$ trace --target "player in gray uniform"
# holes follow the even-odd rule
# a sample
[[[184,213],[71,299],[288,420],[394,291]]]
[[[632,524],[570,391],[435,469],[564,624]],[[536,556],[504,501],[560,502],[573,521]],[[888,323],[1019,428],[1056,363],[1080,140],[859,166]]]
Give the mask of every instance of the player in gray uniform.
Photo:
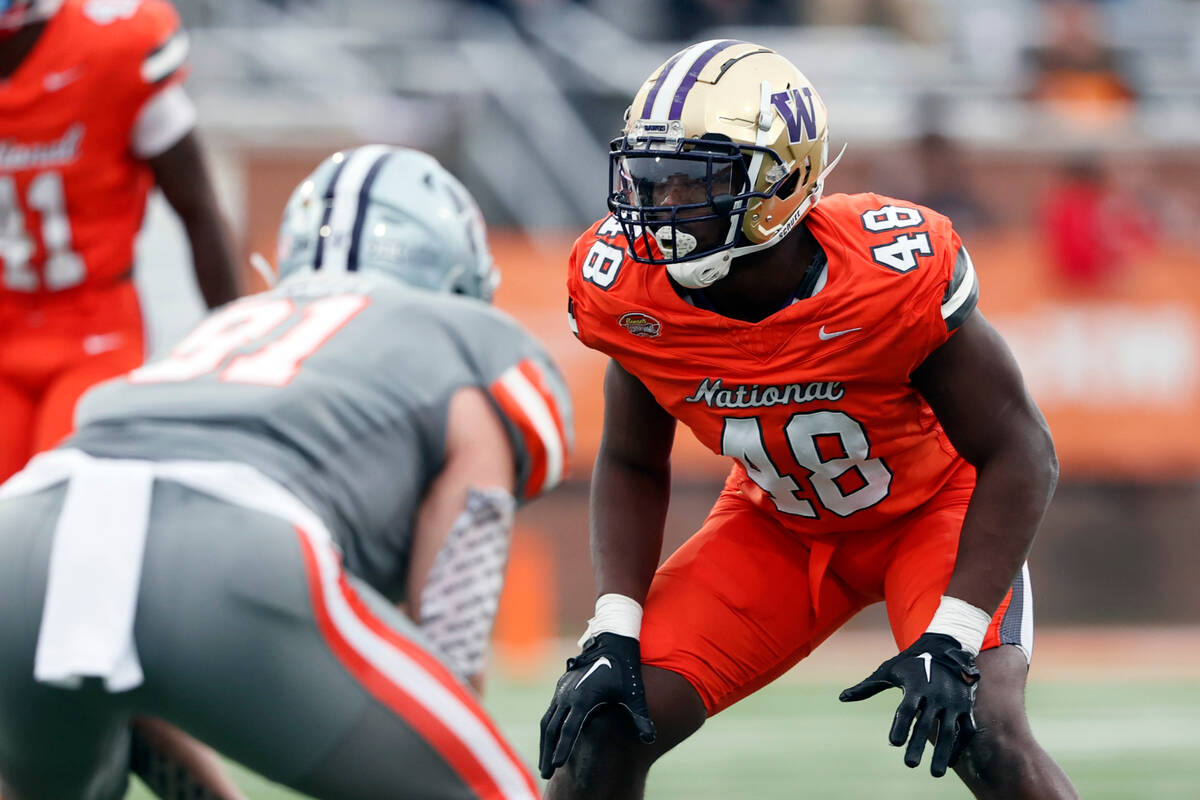
[[[319,798],[533,798],[536,784],[467,686],[481,674],[502,579],[514,506],[551,488],[561,478],[570,443],[570,407],[563,381],[547,354],[515,321],[487,304],[496,281],[478,208],[465,189],[430,157],[410,150],[369,145],[328,159],[294,193],[283,216],[277,288],[224,306],[202,322],[170,355],[91,392],[79,406],[77,434],[57,450],[41,455],[0,490],[0,688],[0,774],[17,798],[120,798],[125,790],[131,717],[157,716],[276,781]]]

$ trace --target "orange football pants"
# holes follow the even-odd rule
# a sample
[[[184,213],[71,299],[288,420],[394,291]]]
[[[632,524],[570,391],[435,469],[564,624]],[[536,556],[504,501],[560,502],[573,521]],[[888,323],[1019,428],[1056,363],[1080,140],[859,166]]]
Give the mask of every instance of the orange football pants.
[[[49,295],[0,294],[0,482],[21,468],[32,454],[56,445],[72,431],[75,403],[90,386],[138,367],[144,359],[144,334],[140,305],[131,279],[110,286],[80,289]]]
[[[793,531],[742,497],[734,481],[729,481],[702,527],[658,568],[647,598],[641,632],[642,663],[676,672],[686,678],[698,692],[711,716],[754,692],[786,672],[867,605],[884,600],[895,641],[901,649],[917,639],[930,622],[953,570],[961,527],[975,480],[974,469],[964,462],[947,483],[930,501],[882,529],[823,536],[807,536]],[[1005,619],[1012,595],[1011,590],[993,618],[983,649],[1001,644],[1000,629],[1021,631],[1020,620]],[[1013,610],[1031,614],[1028,602]]]

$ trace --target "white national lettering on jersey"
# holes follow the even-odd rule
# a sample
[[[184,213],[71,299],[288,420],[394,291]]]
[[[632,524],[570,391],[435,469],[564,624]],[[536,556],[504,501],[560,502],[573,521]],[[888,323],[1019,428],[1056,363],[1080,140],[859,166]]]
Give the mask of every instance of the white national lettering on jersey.
[[[844,397],[845,391],[842,382],[823,382],[793,383],[777,385],[741,384],[726,389],[721,378],[713,379],[705,377],[698,385],[692,396],[685,398],[688,403],[703,403],[714,408],[737,409],[757,408],[817,401],[836,401]]]
[[[82,123],[74,123],[59,140],[47,142],[21,143],[12,138],[0,140],[0,170],[11,171],[34,168],[42,168],[67,164],[77,160],[81,143],[86,131],[86,126]]]

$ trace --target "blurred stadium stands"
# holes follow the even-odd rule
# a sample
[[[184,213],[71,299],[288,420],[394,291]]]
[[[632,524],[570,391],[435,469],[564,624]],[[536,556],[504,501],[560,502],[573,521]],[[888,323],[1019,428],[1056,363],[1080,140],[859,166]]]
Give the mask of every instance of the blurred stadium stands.
[[[960,219],[982,278],[981,308],[1006,333],[1056,434],[1064,470],[1058,495],[1032,555],[1040,618],[1047,623],[1194,623],[1200,613],[1200,589],[1192,574],[1200,558],[1200,68],[1200,3],[1177,0],[1042,1],[1024,0],[864,0],[857,2],[718,0],[638,0],[443,2],[436,0],[175,0],[193,37],[191,85],[225,202],[246,251],[271,255],[279,210],[294,183],[331,149],[377,140],[426,148],[459,174],[484,205],[505,277],[498,300],[547,341],[568,372],[579,407],[574,482],[522,513],[522,540],[535,561],[520,566],[564,589],[536,598],[551,630],[574,631],[592,606],[586,539],[586,481],[598,438],[600,358],[575,343],[565,327],[563,269],[570,239],[604,212],[608,144],[639,81],[687,40],[728,37],[760,41],[788,55],[816,84],[830,108],[832,140],[851,145],[827,191],[873,191],[928,202]],[[139,274],[158,348],[171,341],[199,312],[186,287],[186,256],[167,214],[155,206],[142,244]],[[1101,180],[1085,206],[1067,205],[1079,241],[1102,243],[1103,269],[1078,281],[1052,257],[1058,223],[1046,205],[1069,166],[1087,158]],[[710,504],[724,465],[690,441],[679,443],[669,545],[690,533]],[[518,642],[530,633],[510,620],[501,632]],[[1132,214],[1147,217],[1134,236],[1126,230]],[[529,609],[529,596],[508,601]]]

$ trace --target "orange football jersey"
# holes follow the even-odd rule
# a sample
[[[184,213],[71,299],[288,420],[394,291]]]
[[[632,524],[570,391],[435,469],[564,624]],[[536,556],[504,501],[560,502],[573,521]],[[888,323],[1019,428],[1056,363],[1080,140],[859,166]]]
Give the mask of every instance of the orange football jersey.
[[[929,209],[874,194],[826,196],[804,221],[828,259],[823,283],[813,296],[795,302],[756,324],[737,320],[692,305],[673,290],[664,266],[640,263],[627,256],[628,243],[613,218],[602,219],[577,241],[571,254],[568,283],[573,329],[584,344],[608,354],[644,383],[662,407],[691,429],[710,450],[736,459],[731,478],[759,506],[772,512],[792,528],[813,534],[873,529],[911,511],[935,494],[962,463],[930,408],[909,380],[914,369],[951,335],[975,306],[978,288],[971,260],[946,218]]]
[[[30,53],[7,81],[0,80],[0,295],[54,292],[113,282],[132,270],[135,237],[142,223],[147,195],[153,183],[151,169],[135,151],[134,138],[140,114],[149,99],[182,80],[188,43],[173,8],[162,0],[67,0],[51,20]]]

